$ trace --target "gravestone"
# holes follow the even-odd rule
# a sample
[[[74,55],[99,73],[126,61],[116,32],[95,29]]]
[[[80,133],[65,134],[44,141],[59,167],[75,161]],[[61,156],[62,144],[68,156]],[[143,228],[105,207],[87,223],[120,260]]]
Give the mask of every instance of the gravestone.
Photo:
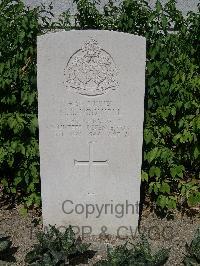
[[[80,233],[84,231],[96,235],[102,233],[118,235],[129,235],[137,228],[139,212],[140,188],[142,153],[144,105],[145,77],[145,38],[125,33],[90,30],[74,31],[51,33],[38,37],[38,79],[39,125],[40,169],[41,181],[43,222],[44,226],[53,225],[60,227],[71,225]]]

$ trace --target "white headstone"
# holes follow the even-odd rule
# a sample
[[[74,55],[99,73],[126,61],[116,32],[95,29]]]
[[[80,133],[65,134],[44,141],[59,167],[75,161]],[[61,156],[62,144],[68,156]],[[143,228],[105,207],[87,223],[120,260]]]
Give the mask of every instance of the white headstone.
[[[124,33],[106,31],[86,30],[51,33],[38,37],[38,71],[39,117],[40,163],[40,172],[41,176],[43,220],[44,225],[69,226],[67,225],[77,226],[81,232],[86,228],[92,234],[106,233],[117,235],[127,235],[137,228],[139,212],[140,188],[142,153],[144,105],[145,77],[145,38]]]

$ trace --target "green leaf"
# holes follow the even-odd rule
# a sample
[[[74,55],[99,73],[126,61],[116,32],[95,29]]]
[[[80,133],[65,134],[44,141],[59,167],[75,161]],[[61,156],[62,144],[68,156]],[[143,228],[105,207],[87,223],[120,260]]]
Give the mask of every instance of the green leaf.
[[[148,144],[151,142],[151,141],[153,137],[152,132],[148,130],[145,130],[144,133],[144,139],[147,145]]]
[[[162,17],[162,27],[165,28],[168,26],[168,21],[166,16],[164,14]]]
[[[27,208],[25,207],[21,207],[19,210],[19,214],[22,216],[27,216],[28,212]]]
[[[171,113],[174,117],[176,114],[176,109],[177,108],[173,107],[171,109]]]
[[[196,160],[199,156],[200,152],[197,146],[196,146],[194,150],[194,157]]]
[[[164,182],[163,181],[160,188],[160,192],[170,194],[170,187],[168,183]]]
[[[156,147],[153,149],[149,152],[148,151],[147,158],[148,162],[150,163],[156,158],[158,151],[158,147]]]
[[[23,41],[26,34],[25,33],[23,30],[21,30],[18,37],[19,37],[19,42],[22,42]]]
[[[173,178],[175,178],[177,176],[181,178],[183,178],[183,172],[185,171],[185,167],[182,165],[177,165],[173,166],[171,169],[170,167],[170,172]]]
[[[156,5],[156,11],[159,12],[162,10],[162,6],[160,2],[160,1],[157,0]]]
[[[171,195],[168,199],[167,207],[170,209],[175,209],[177,206],[176,201],[177,203],[177,199],[175,197],[171,197]]]
[[[142,169],[142,176],[141,174],[142,178],[142,181],[144,181],[148,182],[148,174],[144,171]]]
[[[149,171],[149,175],[150,177],[157,176],[155,177],[160,177],[161,173],[161,171],[159,167],[152,166]]]
[[[160,195],[157,199],[157,201],[156,201],[158,205],[159,206],[163,209],[167,206],[168,200],[166,196]]]
[[[191,193],[188,198],[187,201],[188,205],[191,207],[195,206],[199,204],[200,204],[200,192],[196,192],[198,193]]]

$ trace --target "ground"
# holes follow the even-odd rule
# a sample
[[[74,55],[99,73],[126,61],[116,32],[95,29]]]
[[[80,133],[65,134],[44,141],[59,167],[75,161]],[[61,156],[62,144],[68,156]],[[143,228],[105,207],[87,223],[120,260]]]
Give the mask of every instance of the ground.
[[[185,214],[184,215],[176,211],[169,218],[161,218],[156,215],[155,212],[150,212],[149,207],[143,210],[140,223],[140,231],[144,233],[148,238],[149,241],[152,245],[153,250],[159,249],[162,247],[171,249],[170,253],[170,257],[165,266],[169,266],[182,265],[182,261],[185,251],[185,244],[190,242],[200,224],[200,217],[196,215],[192,218]],[[13,246],[18,248],[16,255],[17,262],[11,265],[18,265],[23,266],[25,254],[30,250],[32,245],[36,242],[36,232],[41,229],[42,225],[41,217],[39,213],[34,211],[29,212],[27,216],[20,216],[19,211],[20,205],[10,209],[1,208],[0,213],[0,231],[12,236]],[[113,246],[124,243],[126,241],[112,237],[106,237],[100,238],[92,236],[94,237],[85,238],[84,241],[91,242],[91,249],[96,252],[93,258],[89,259],[87,265],[91,265],[98,260],[106,255],[106,249],[108,244]],[[129,240],[133,242],[136,241],[134,234]],[[78,265],[85,265],[87,264],[81,263]]]

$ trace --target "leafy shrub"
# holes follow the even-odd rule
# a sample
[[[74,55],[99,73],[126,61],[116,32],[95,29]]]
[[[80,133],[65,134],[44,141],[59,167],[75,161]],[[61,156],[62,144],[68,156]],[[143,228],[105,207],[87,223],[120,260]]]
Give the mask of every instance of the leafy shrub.
[[[37,105],[36,67],[36,36],[41,33],[43,29],[42,25],[38,21],[42,14],[42,9],[37,8],[30,10],[24,7],[24,4],[20,1],[4,0],[0,2],[0,30],[1,34],[0,39],[0,179],[0,183],[4,193],[8,195],[12,198],[24,201],[28,207],[34,204],[40,205],[39,157],[38,138]],[[43,22],[48,21],[44,17]]]
[[[40,232],[38,235],[38,239],[39,243],[34,246],[33,250],[29,252],[26,256],[25,261],[30,265],[46,265],[50,266],[61,265],[68,265],[70,260],[71,259],[76,256],[84,253],[88,250],[89,244],[83,244],[80,239],[76,239],[73,231],[71,227],[67,228],[64,233],[60,232],[58,229],[51,225],[47,232]]]
[[[8,195],[15,199],[25,202],[27,207],[40,204],[39,158],[38,139],[37,109],[36,70],[36,36],[44,31],[62,29],[104,29],[121,31],[144,36],[147,40],[147,57],[144,138],[144,151],[142,171],[142,177],[143,183],[153,202],[159,207],[167,209],[183,206],[194,206],[200,204],[200,166],[199,162],[200,156],[200,97],[199,56],[200,52],[199,37],[200,33],[199,20],[199,11],[196,13],[190,12],[184,17],[182,13],[176,9],[175,0],[170,0],[163,6],[158,0],[155,9],[151,9],[146,1],[124,0],[119,6],[110,0],[101,10],[96,7],[95,1],[83,0],[75,0],[77,11],[75,16],[71,16],[69,11],[64,12],[56,23],[50,21],[51,12],[44,13],[43,7],[30,10],[20,1],[3,0],[0,4],[0,107],[0,183],[3,188],[4,195]]]
[[[200,229],[198,229],[195,236],[192,241],[190,245],[186,244],[186,249],[188,253],[185,257],[184,261],[184,265],[187,266],[196,266],[200,265]]]
[[[150,246],[146,238],[142,237],[140,242],[137,244],[132,246],[134,247],[130,249],[127,248],[127,243],[121,246],[119,246],[115,248],[108,248],[107,251],[107,259],[105,260],[101,260],[94,265],[99,266],[129,266],[127,265],[136,266],[153,266],[164,265],[167,260],[169,256],[169,250],[164,249],[160,250],[153,255],[152,255],[151,251]]]

